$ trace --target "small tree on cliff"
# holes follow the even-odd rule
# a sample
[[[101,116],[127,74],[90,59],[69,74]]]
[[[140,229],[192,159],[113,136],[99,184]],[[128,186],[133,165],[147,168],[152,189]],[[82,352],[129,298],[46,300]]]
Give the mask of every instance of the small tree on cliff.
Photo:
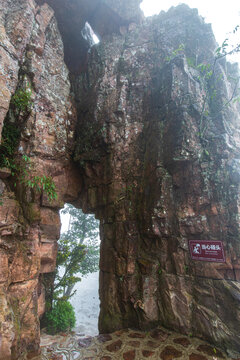
[[[79,209],[74,208],[73,206],[68,204],[62,211],[62,214],[69,214],[68,230],[62,234],[58,243],[58,251],[56,269],[53,275],[52,281],[49,281],[47,285],[48,305],[51,310],[54,300],[63,299],[69,299],[74,294],[73,289],[75,284],[81,280],[81,276],[97,271],[99,264],[99,245],[98,241],[99,235],[99,226],[98,222],[93,215],[85,214]]]
[[[98,222],[93,215],[83,213],[81,209],[76,209],[71,205],[67,205],[61,213],[70,215],[68,229],[68,230],[62,234],[59,243],[59,247],[57,259],[57,269],[54,288],[55,294],[59,293],[68,298],[72,295],[72,291],[76,283],[82,279],[77,274],[85,275],[97,271],[99,264],[99,246],[98,242],[99,234],[99,226]],[[60,271],[61,267],[64,271],[62,276]]]

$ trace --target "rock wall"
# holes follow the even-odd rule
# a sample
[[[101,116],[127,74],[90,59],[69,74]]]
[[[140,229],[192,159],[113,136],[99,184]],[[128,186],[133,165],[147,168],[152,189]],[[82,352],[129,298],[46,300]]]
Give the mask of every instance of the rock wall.
[[[195,11],[183,5],[149,19],[140,25],[130,24],[125,35],[111,35],[92,51],[87,70],[73,81],[78,111],[77,144],[75,150],[75,159],[85,171],[86,210],[96,212],[101,220],[101,234],[100,287],[101,309],[99,323],[100,331],[104,332],[132,326],[143,329],[152,328],[159,323],[187,334],[203,337],[232,351],[239,351],[240,310],[239,295],[239,217],[238,212],[239,182],[239,109],[236,104],[229,108],[223,105],[231,96],[233,89],[226,79],[233,72],[233,68],[223,60],[216,65],[216,77],[222,76],[216,86],[217,95],[206,102],[206,88],[200,80],[201,74],[194,66],[191,59],[198,62],[212,63],[216,45],[210,26],[205,24]],[[188,240],[219,240],[223,242],[226,256],[226,263],[192,261],[189,255]]]
[[[33,174],[53,176],[59,199],[49,202],[47,196],[29,189],[18,179],[14,180],[7,169],[0,170],[2,201],[0,208],[0,305],[0,359],[22,359],[27,352],[29,359],[39,352],[39,317],[44,311],[44,290],[42,284],[42,275],[54,270],[60,226],[58,210],[68,201],[88,212],[94,212],[101,221],[100,297],[101,305],[99,328],[102,333],[126,327],[148,329],[160,324],[187,334],[201,337],[221,346],[233,356],[240,351],[240,323],[239,282],[240,278],[239,205],[239,110],[237,103],[224,106],[232,94],[234,86],[226,77],[236,75],[236,68],[222,60],[215,66],[216,96],[207,98],[208,84],[194,64],[213,62],[216,45],[210,26],[205,24],[195,11],[183,5],[144,21],[140,10],[134,11],[140,1],[93,1],[87,5],[81,1],[40,1],[27,0],[7,1],[0,0],[0,53],[1,59],[0,124],[11,124],[22,131],[15,157],[21,161],[22,155],[27,155],[31,160]],[[188,249],[188,240],[219,240],[224,243],[226,263],[192,261]],[[26,115],[14,111],[12,96],[27,83],[32,88],[32,110]],[[89,21],[94,30],[101,38],[101,44],[89,50],[89,45],[79,36],[85,21]]]
[[[76,117],[70,94],[70,86],[67,67],[64,63],[63,46],[53,11],[48,5],[37,6],[35,2],[30,0],[8,1],[0,1],[1,18],[0,23],[1,32],[0,41],[1,75],[0,102],[1,114],[1,129],[4,121],[21,129],[21,136],[15,158],[21,160],[23,153],[31,159],[33,174],[40,176],[51,175],[57,186],[58,200],[50,203],[46,196],[35,192],[24,186],[19,179],[13,179],[8,169],[1,169],[0,174],[1,197],[0,216],[0,332],[0,360],[21,359],[28,353],[29,358],[39,352],[40,333],[39,328],[39,317],[44,313],[44,290],[41,284],[42,274],[54,271],[57,251],[57,242],[60,232],[60,222],[58,210],[63,206],[64,202],[76,199],[81,188],[81,182],[69,158],[73,141],[73,130]],[[33,106],[30,114],[26,117],[14,112],[11,99],[17,89],[22,88],[24,81],[31,85]]]

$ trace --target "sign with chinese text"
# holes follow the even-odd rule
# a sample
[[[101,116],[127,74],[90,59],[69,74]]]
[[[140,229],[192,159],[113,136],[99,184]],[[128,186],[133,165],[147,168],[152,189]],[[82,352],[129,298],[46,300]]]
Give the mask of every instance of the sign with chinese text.
[[[214,241],[194,240],[189,240],[189,248],[192,260],[196,260],[214,262],[225,262],[225,257],[224,253],[223,244],[221,241]]]

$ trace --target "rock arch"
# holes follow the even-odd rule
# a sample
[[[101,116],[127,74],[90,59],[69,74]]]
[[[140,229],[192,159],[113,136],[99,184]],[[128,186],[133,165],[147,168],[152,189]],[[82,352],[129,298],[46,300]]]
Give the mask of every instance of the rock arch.
[[[1,47],[2,69],[1,125],[8,115],[10,99],[18,85],[26,78],[31,85],[34,107],[24,124],[18,149],[19,156],[26,154],[31,158],[37,174],[50,174],[57,185],[58,201],[49,202],[46,196],[34,193],[20,184],[14,189],[8,170],[4,169],[0,171],[3,203],[0,210],[1,240],[0,246],[1,332],[1,354],[3,360],[19,358],[26,350],[30,357],[39,352],[39,325],[38,316],[44,309],[44,291],[41,286],[40,273],[53,271],[60,226],[58,211],[66,201],[89,212],[94,212],[101,222],[101,235],[100,288],[101,308],[99,327],[102,333],[126,327],[151,328],[159,324],[208,339],[233,353],[238,351],[240,342],[239,333],[239,209],[238,205],[239,189],[239,117],[237,104],[218,112],[209,104],[203,139],[199,136],[204,88],[199,81],[196,69],[190,66],[188,59],[197,55],[200,60],[211,61],[216,44],[210,26],[205,24],[195,11],[183,5],[145,21],[139,10],[132,12],[140,1],[93,1],[85,7],[84,2],[61,0],[36,3],[32,0],[9,1],[2,13],[3,38]],[[224,243],[226,263],[197,262],[190,259],[188,240],[219,240]],[[226,81],[226,74],[234,73],[234,66],[222,61],[218,68],[223,78],[218,87],[219,110],[232,87]],[[101,44],[88,53],[88,47],[79,36],[85,21],[89,21],[95,32],[101,36]],[[185,45],[185,50],[177,56],[170,56],[179,46],[179,37]]]

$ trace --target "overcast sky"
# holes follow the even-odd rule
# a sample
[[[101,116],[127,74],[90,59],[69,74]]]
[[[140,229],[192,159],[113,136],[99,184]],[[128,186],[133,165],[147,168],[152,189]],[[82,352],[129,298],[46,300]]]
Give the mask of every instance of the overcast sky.
[[[228,1],[220,0],[216,1],[212,0],[188,0],[184,1],[174,0],[143,0],[141,6],[145,16],[150,16],[158,13],[162,10],[167,11],[171,6],[175,6],[180,3],[184,3],[188,4],[192,8],[197,8],[200,15],[204,17],[206,22],[211,23],[217,41],[220,45],[224,40],[234,28],[236,25],[240,25],[240,0],[226,0]],[[240,41],[240,28],[235,36],[235,41],[239,43]],[[234,59],[240,61],[240,55],[236,55]]]

